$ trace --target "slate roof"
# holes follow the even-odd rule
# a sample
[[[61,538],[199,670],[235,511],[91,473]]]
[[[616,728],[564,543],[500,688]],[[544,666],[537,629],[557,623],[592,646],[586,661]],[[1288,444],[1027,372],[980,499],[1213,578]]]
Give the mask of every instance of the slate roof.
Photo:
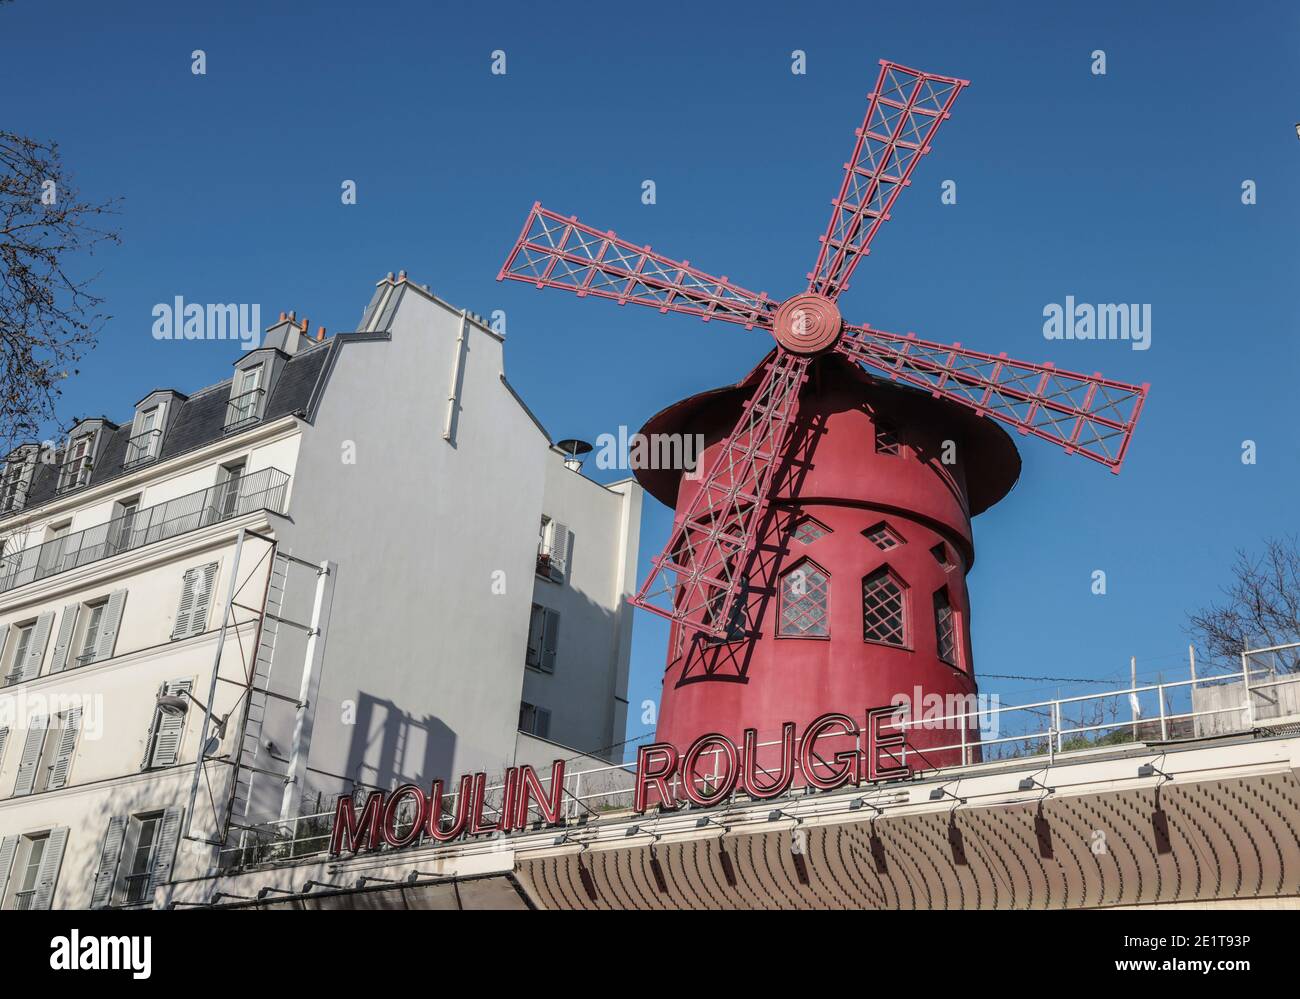
[[[226,437],[237,439],[241,432],[224,434],[226,410],[233,378],[200,390],[175,404],[178,408],[170,417],[158,460],[165,460]],[[316,387],[337,341],[333,338],[323,342],[306,345],[286,361],[267,401],[262,418],[254,426],[291,414],[306,415]],[[90,475],[88,486],[101,484],[148,465],[138,465],[127,471],[122,468],[134,420],[133,415],[115,430],[108,423],[102,431],[109,436]],[[7,518],[41,505],[55,497],[60,465],[64,448],[60,446],[55,463],[37,462],[22,510],[0,516],[0,526]],[[87,487],[83,486],[66,494],[71,494]]]

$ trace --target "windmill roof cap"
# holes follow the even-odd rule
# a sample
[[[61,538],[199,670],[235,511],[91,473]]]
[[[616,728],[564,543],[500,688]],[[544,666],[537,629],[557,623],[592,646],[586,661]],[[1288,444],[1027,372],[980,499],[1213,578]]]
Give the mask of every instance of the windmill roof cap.
[[[873,393],[895,396],[900,402],[932,411],[937,418],[952,426],[977,457],[965,462],[968,495],[971,517],[985,511],[1006,496],[1019,478],[1021,463],[1019,452],[1011,436],[993,419],[982,417],[967,407],[891,381],[873,377],[856,365],[833,354],[821,356],[815,363],[830,367],[831,371],[855,377]],[[738,415],[741,402],[760,383],[769,355],[738,383],[701,392],[672,404],[650,418],[640,430],[641,435],[681,433],[715,407],[734,407]],[[668,506],[675,507],[682,470],[669,468],[637,468],[634,474],[646,491]]]

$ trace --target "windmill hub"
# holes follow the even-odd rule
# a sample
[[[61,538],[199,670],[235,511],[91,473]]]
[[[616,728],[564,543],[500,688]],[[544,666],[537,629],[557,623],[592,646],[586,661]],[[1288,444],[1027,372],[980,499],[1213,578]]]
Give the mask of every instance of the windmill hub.
[[[778,343],[791,352],[802,355],[811,355],[823,352],[833,346],[839,338],[843,323],[839,310],[833,301],[819,294],[807,293],[794,296],[780,305],[773,319],[773,334]]]

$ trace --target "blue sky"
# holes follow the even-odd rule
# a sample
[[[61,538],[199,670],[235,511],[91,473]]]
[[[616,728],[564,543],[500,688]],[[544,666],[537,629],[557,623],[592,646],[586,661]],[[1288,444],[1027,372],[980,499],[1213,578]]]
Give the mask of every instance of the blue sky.
[[[233,356],[229,344],[158,344],[149,335],[153,305],[171,300],[260,302],[265,319],[290,308],[333,331],[353,328],[378,276],[401,268],[458,306],[508,313],[507,374],[554,436],[595,439],[693,392],[736,380],[771,342],[737,328],[494,281],[533,200],[780,298],[801,290],[881,57],[972,80],[840,303],[848,319],[1153,386],[1122,476],[1029,439],[1021,482],[1001,505],[976,520],[977,564],[970,577],[977,672],[1052,677],[1119,677],[1134,654],[1144,675],[1185,670],[1186,611],[1215,598],[1235,549],[1296,528],[1296,238],[1300,228],[1295,94],[1299,15],[1292,5],[1136,4],[705,4],[314,4],[308,13],[284,13],[262,3],[16,3],[0,7],[0,85],[7,128],[58,141],[87,195],[123,195],[122,244],[94,260],[113,321],[66,397],[65,415],[128,416],[135,399],[159,384],[190,390],[227,376]],[[1072,295],[1081,301],[1150,303],[1152,347],[1043,340],[1043,307]],[[656,618],[637,615],[629,734],[641,733],[636,704],[658,694],[666,634]],[[643,562],[663,544],[671,518],[651,500],[643,522]],[[1056,684],[987,680],[982,689],[1013,699],[1052,694]],[[358,182],[358,205],[340,205],[342,180]],[[192,50],[207,52],[207,76],[190,74]],[[807,52],[807,75],[790,73],[791,50]],[[489,74],[494,49],[507,52],[506,76]],[[957,182],[958,204],[940,204],[942,181]],[[1091,594],[1092,570],[1107,572],[1108,594]],[[658,204],[641,204],[642,180],[656,181]],[[1244,439],[1257,441],[1258,464],[1240,462]],[[1090,72],[1092,50],[1106,51],[1107,75]],[[1256,182],[1258,204],[1241,204],[1242,181]]]

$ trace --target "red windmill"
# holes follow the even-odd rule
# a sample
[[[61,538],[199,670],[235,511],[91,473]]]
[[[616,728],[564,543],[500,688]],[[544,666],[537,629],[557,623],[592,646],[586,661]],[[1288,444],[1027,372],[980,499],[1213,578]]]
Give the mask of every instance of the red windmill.
[[[677,509],[672,536],[632,602],[675,622],[658,735],[682,746],[703,732],[739,733],[756,726],[765,737],[783,720],[805,721],[820,713],[884,704],[897,691],[973,692],[964,576],[974,556],[968,519],[1002,497],[1018,476],[1019,460],[1010,438],[979,417],[990,417],[1119,471],[1148,388],[916,338],[843,322],[836,303],[967,82],[883,61],[806,290],[779,302],[535,204],[498,277],[728,322],[771,332],[776,346],[756,371],[736,386],[682,401],[652,419],[646,430],[703,432],[709,441],[698,480],[676,473],[637,471],[649,491]],[[798,588],[788,585],[788,558],[802,555]],[[854,583],[830,597],[830,578],[847,574]],[[824,639],[821,643],[776,644],[788,637]],[[916,623],[934,611],[933,631]]]

